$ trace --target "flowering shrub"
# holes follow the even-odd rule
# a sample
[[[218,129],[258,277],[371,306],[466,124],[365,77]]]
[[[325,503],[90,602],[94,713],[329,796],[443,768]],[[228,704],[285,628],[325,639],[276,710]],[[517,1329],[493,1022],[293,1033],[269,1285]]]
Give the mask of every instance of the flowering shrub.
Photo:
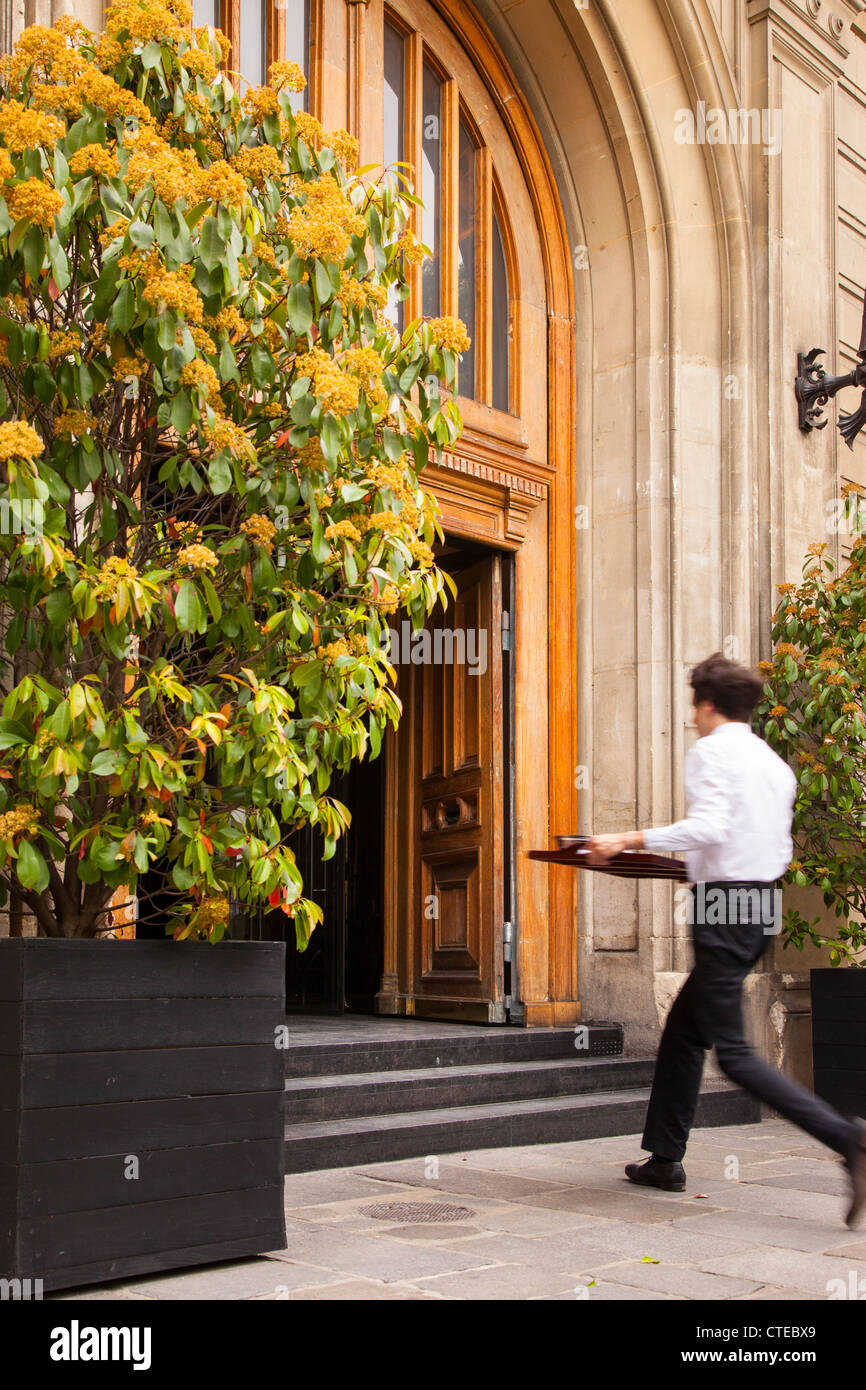
[[[830,930],[819,916],[808,922],[796,908],[784,913],[785,943],[801,949],[806,940],[829,948],[829,961],[835,966],[866,945],[866,876],[864,872],[864,842],[866,838],[866,777],[864,693],[866,689],[866,534],[855,537],[849,564],[836,578],[834,562],[824,556],[825,544],[811,545],[800,584],[779,584],[781,597],[773,620],[774,659],[758,664],[765,677],[764,698],[756,713],[768,742],[794,768],[798,781],[794,826],[795,857],[785,881],[795,886],[820,888],[826,906],[833,909],[838,925]]]
[[[436,507],[417,479],[430,454],[458,437],[460,414],[439,388],[455,381],[457,355],[469,342],[459,320],[416,321],[398,335],[385,304],[406,294],[403,265],[424,255],[407,226],[413,195],[406,179],[364,183],[353,138],[291,108],[290,94],[304,84],[296,64],[274,63],[269,84],[238,97],[220,67],[229,50],[222,34],[192,27],[188,0],[117,0],[98,39],[70,19],[27,29],[2,68],[0,111],[0,508],[40,524],[3,528],[0,538],[5,657],[0,744],[0,878],[5,896],[14,885],[48,935],[93,935],[109,924],[109,901],[157,862],[189,901],[174,934],[220,939],[232,889],[249,908],[267,902],[288,912],[304,945],[319,911],[307,900],[287,835],[305,822],[320,825],[330,855],[349,815],[327,792],[332,773],[378,752],[385,727],[400,715],[384,639],[389,615],[402,606],[418,626],[444,593],[446,578],[433,562]]]

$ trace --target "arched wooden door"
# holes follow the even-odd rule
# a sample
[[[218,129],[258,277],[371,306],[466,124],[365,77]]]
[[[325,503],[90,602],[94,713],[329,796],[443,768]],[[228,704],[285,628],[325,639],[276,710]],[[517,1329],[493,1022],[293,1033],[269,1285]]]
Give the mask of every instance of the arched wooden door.
[[[565,1023],[579,1019],[574,876],[527,860],[525,852],[577,827],[574,386],[574,333],[570,251],[548,156],[515,80],[486,27],[465,0],[196,0],[196,14],[220,21],[233,39],[232,65],[255,82],[276,57],[299,61],[309,77],[302,103],[330,129],[345,126],[360,140],[360,164],[411,163],[422,202],[413,231],[435,254],[414,270],[403,315],[458,315],[467,323],[473,347],[460,366],[459,401],[465,428],[457,447],[426,471],[425,482],[437,493],[449,539],[483,549],[463,572],[459,618],[438,619],[453,629],[462,621],[485,625],[490,662],[482,679],[445,664],[411,668],[399,686],[406,714],[387,748],[384,871],[384,969],[377,1004],[379,1011],[484,1020],[514,1019],[529,1024]],[[509,1001],[505,984],[507,936],[513,941]],[[511,650],[503,661],[501,629],[507,615]],[[428,915],[431,897],[438,900],[438,915]]]

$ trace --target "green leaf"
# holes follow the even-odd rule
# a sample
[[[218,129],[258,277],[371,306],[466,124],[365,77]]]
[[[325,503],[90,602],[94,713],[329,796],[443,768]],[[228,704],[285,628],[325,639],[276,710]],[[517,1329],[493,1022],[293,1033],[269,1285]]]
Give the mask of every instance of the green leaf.
[[[134,245],[140,250],[148,250],[154,245],[155,235],[153,228],[148,224],[140,220],[135,220],[129,225],[128,233]]]
[[[268,143],[280,149],[283,143],[280,125],[279,117],[276,113],[270,112],[264,118],[262,125],[263,132]]]
[[[171,420],[172,424],[182,438],[186,435],[192,423],[193,415],[193,403],[189,391],[181,391],[173,400],[171,408]]]
[[[224,248],[224,243],[219,231],[217,219],[213,216],[207,216],[202,225],[199,249],[200,258],[209,271],[217,267],[222,259]]]
[[[180,586],[175,601],[175,614],[178,626],[181,631],[197,631],[204,623],[204,614],[198,593],[191,580],[184,580]]]
[[[320,260],[315,261],[314,276],[315,290],[321,305],[331,298],[333,292],[329,275],[325,266]]]
[[[110,327],[114,330],[125,335],[132,326],[135,318],[135,292],[132,282],[128,280],[124,280],[119,289],[111,313]]]
[[[48,867],[42,855],[32,844],[29,840],[23,839],[18,848],[18,856],[16,862],[16,872],[18,880],[25,888],[38,892],[42,892],[48,887],[49,879]]]
[[[213,493],[220,496],[230,490],[233,484],[233,476],[231,468],[227,460],[222,455],[217,455],[210,463],[208,469],[208,477]]]
[[[313,317],[313,310],[312,301],[308,284],[304,283],[291,286],[287,301],[287,311],[290,325],[295,334],[300,336],[307,333],[312,323]]]
[[[174,224],[171,215],[161,200],[157,199],[153,208],[154,230],[159,243],[164,246],[168,246],[175,238]]]
[[[260,386],[266,386],[273,381],[276,369],[273,358],[268,350],[259,343],[253,343],[250,352],[250,362],[256,383]]]
[[[176,344],[177,318],[174,312],[170,311],[159,316],[157,331],[157,340],[159,347],[165,352],[169,352]]]
[[[222,605],[212,582],[206,574],[202,574],[201,580],[207,604],[214,622],[218,622],[222,615]]]
[[[96,754],[91,762],[90,771],[94,776],[105,777],[115,775],[124,765],[124,761],[120,753],[116,750],[105,750]]]
[[[335,463],[340,445],[340,430],[336,418],[328,412],[324,418],[320,437],[324,456],[331,463]]]
[[[66,252],[57,237],[51,237],[48,246],[48,257],[52,275],[58,290],[64,291],[72,281]]]
[[[219,365],[219,373],[222,380],[227,381],[232,380],[240,382],[241,378],[238,370],[236,358],[231,344],[226,340],[223,344],[220,352]]]
[[[40,275],[45,256],[45,240],[43,232],[35,226],[31,226],[24,239],[22,247],[22,252],[25,268],[32,279],[37,279]]]
[[[11,718],[1,718],[0,723],[0,749],[4,749],[21,744],[29,744],[31,740],[31,734],[23,724]]]

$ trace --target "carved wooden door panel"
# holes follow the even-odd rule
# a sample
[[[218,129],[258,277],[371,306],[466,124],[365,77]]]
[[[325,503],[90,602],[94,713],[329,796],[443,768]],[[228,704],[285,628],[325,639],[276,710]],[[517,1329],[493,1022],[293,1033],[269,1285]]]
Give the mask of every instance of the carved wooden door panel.
[[[411,905],[409,964],[412,972],[410,992],[416,1014],[493,1021],[504,1019],[502,953],[503,847],[502,775],[501,576],[499,555],[494,554],[456,575],[458,595],[445,614],[440,610],[428,623],[427,661],[412,668],[414,823],[405,825],[414,843],[406,861],[414,867],[414,891],[406,897]]]

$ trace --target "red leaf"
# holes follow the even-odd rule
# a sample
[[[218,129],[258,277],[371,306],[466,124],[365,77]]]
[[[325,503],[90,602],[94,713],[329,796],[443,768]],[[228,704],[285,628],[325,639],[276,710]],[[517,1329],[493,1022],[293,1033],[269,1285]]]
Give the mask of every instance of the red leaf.
[[[62,292],[57,285],[52,275],[49,279],[48,290],[49,295],[53,302],[57,300]]]
[[[282,889],[278,887],[271,892],[268,900],[271,905],[275,907],[279,906],[282,900]]]
[[[280,447],[288,441],[291,431],[290,429],[282,432],[274,441],[275,447]]]

